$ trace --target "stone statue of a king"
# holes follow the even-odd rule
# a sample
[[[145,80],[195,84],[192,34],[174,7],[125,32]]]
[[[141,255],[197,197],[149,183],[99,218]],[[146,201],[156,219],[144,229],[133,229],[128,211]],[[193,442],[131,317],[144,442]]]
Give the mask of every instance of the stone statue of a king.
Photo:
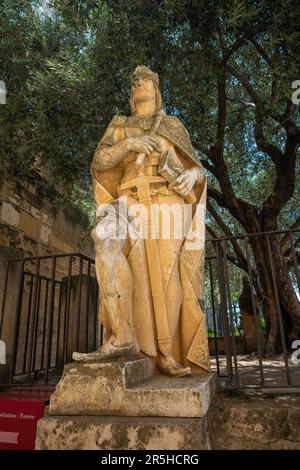
[[[91,167],[98,218],[92,234],[95,243],[96,259],[96,272],[101,294],[100,320],[106,329],[108,339],[99,349],[90,353],[73,353],[74,361],[94,362],[141,354],[155,358],[160,371],[168,376],[181,377],[208,369],[208,343],[204,316],[202,308],[204,256],[206,180],[202,166],[197,160],[187,131],[178,118],[164,113],[158,75],[145,66],[138,66],[133,73],[131,88],[131,116],[116,115],[109,124],[95,152]]]

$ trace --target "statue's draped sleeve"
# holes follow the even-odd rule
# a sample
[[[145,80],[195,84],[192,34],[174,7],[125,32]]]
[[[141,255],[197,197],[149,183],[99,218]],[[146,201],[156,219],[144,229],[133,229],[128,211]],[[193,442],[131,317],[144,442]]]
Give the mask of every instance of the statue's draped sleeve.
[[[123,170],[120,164],[111,169],[104,171],[97,170],[97,166],[94,165],[95,157],[100,149],[106,146],[111,146],[119,142],[124,139],[125,135],[123,124],[127,117],[119,116],[115,116],[106,129],[103,136],[98,144],[92,164],[91,169],[95,201],[96,205],[105,204],[109,203],[118,198],[118,187],[123,176]]]

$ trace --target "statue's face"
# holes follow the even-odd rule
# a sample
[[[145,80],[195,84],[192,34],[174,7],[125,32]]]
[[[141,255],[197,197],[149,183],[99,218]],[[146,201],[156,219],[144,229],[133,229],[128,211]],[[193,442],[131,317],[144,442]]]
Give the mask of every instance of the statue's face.
[[[133,80],[132,87],[132,91],[133,99],[135,103],[147,101],[152,101],[150,100],[156,99],[156,90],[153,82],[150,78],[142,77],[137,77]]]

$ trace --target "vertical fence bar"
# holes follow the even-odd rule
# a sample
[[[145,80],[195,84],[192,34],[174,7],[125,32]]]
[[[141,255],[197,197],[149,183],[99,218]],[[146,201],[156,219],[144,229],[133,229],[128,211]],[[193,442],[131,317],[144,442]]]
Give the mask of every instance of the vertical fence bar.
[[[51,361],[52,345],[52,336],[53,328],[54,312],[55,290],[55,281],[56,261],[56,257],[53,257],[52,264],[51,280],[50,301],[49,313],[47,333],[47,339],[46,346],[47,344],[46,353],[46,368],[44,376],[44,382],[47,383],[48,381],[50,365]]]
[[[42,344],[41,363],[41,370],[44,370],[44,364],[45,350],[46,330],[47,323],[48,309],[48,304],[49,284],[49,280],[47,279],[45,279],[46,284],[45,299],[44,309],[43,328]]]
[[[37,339],[38,319],[39,310],[38,307],[39,303],[40,287],[39,277],[40,265],[40,259],[38,258],[37,260],[35,276],[35,288],[34,293],[33,310],[33,314],[32,329],[30,332],[29,343],[29,347],[28,364],[26,381],[29,385],[31,376],[31,370],[34,370],[35,362],[36,343]],[[35,342],[35,347],[34,345]]]
[[[81,314],[81,310],[82,290],[82,282],[83,260],[82,256],[80,256],[79,265],[79,288],[78,299],[77,318],[76,338],[75,342],[76,346],[78,352],[79,351],[80,337],[80,332]]]
[[[287,377],[287,381],[288,385],[291,385],[291,377],[288,362],[288,358],[286,344],[283,324],[282,315],[279,298],[277,285],[274,265],[271,248],[270,239],[270,235],[266,233],[267,243],[268,255],[270,263],[273,288],[275,298],[277,314],[279,326],[281,340],[284,358],[286,375]]]
[[[61,308],[62,290],[62,284],[63,283],[59,282],[59,299],[58,316],[57,335],[56,353],[55,364],[56,368],[58,365],[59,355],[60,337],[61,319]]]
[[[65,321],[65,325],[64,346],[64,362],[67,363],[68,361],[68,351],[69,337],[68,339],[69,333],[69,326],[70,306],[71,286],[72,264],[73,260],[71,255],[68,256],[69,261],[68,266],[68,273],[67,288],[66,303],[66,307],[65,314],[66,312]]]
[[[229,324],[231,337],[233,356],[234,361],[235,375],[236,385],[239,386],[239,373],[238,368],[237,355],[235,337],[234,323],[233,318],[232,305],[230,288],[229,277],[227,258],[227,246],[225,241],[225,247],[223,247],[224,264],[225,266],[224,270],[225,280],[225,284],[227,292],[228,303],[229,309]],[[221,244],[223,245],[222,241]]]
[[[23,361],[23,373],[27,372],[26,371],[27,355],[28,349],[28,345],[29,331],[31,327],[31,321],[32,301],[33,281],[33,275],[29,274],[30,276],[30,287],[28,303],[27,316],[27,320],[25,338],[24,354]]]
[[[91,265],[90,261],[88,261],[87,278],[87,283],[86,302],[86,329],[85,348],[86,352],[88,352],[89,340],[89,324],[90,296],[90,281],[91,269]]]
[[[220,307],[221,315],[223,330],[224,344],[225,352],[227,367],[227,371],[230,384],[232,385],[233,378],[232,359],[231,349],[230,345],[229,336],[230,335],[229,331],[227,309],[227,302],[225,282],[224,265],[223,257],[224,255],[222,247],[218,241],[216,241],[215,246],[217,265],[219,283],[220,299],[221,302]]]
[[[18,347],[18,342],[20,326],[21,315],[22,307],[23,292],[24,282],[24,277],[25,259],[21,263],[21,273],[17,292],[18,292],[17,302],[16,317],[14,328],[13,339],[12,356],[12,360],[10,372],[10,376],[9,380],[12,384],[15,372],[17,355]]]
[[[32,364],[30,368],[31,372],[36,370],[36,359],[37,347],[38,333],[38,329],[40,317],[40,304],[41,294],[42,280],[38,272],[37,283],[37,287],[38,291],[37,296],[35,309],[35,313],[36,317],[35,316],[34,331],[34,342],[32,360]],[[38,260],[39,266],[39,270],[40,268],[40,260]]]
[[[66,346],[67,326],[67,299],[68,285],[68,281],[67,283],[63,283],[62,286],[65,293],[64,298],[64,311],[63,330],[63,343],[62,347],[63,351],[63,364],[66,364],[66,359],[67,355],[66,350]]]
[[[211,260],[209,257],[209,268],[210,282],[211,302],[213,317],[214,336],[215,352],[216,357],[217,375],[220,376],[219,355],[218,350],[218,346],[217,327],[216,322],[215,301],[215,297],[213,281]]]
[[[98,346],[98,330],[99,326],[98,317],[98,297],[99,293],[98,286],[96,278],[94,278],[95,299],[94,302],[95,307],[94,308],[94,329],[95,333],[94,340],[94,351]]]
[[[256,307],[254,287],[252,273],[252,269],[249,250],[248,241],[247,237],[244,238],[246,255],[248,272],[250,289],[251,301],[252,310],[253,314],[255,330],[257,341],[257,345],[259,360],[259,368],[260,374],[261,386],[264,386],[265,383],[264,378],[262,355],[261,333],[261,329],[258,322],[259,320]]]

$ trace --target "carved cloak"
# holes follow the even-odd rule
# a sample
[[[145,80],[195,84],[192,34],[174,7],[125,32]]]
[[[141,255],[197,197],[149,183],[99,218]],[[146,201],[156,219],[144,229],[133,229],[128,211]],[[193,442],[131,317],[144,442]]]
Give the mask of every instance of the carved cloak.
[[[181,241],[179,259],[180,275],[183,297],[173,353],[175,358],[184,365],[190,366],[195,373],[203,369],[209,371],[208,341],[204,314],[202,309],[204,293],[203,289],[204,277],[205,231],[206,183],[206,177],[203,182],[195,186],[196,201],[194,205],[192,222],[189,228],[187,237]],[[147,268],[145,257],[144,241],[140,239],[135,241],[127,257],[128,262],[132,271],[134,281],[133,320],[135,331],[141,350],[151,356],[155,356],[157,349],[154,315],[150,297],[150,291],[142,272],[141,267]],[[185,168],[197,166],[202,169],[201,165],[197,160],[187,131],[178,118],[165,115],[156,133],[172,142]],[[101,172],[94,169],[92,163],[92,172],[95,200],[97,205],[109,203],[119,198],[118,188],[122,181],[123,171],[120,165],[106,171]],[[128,128],[141,128],[146,134],[150,129],[153,121],[146,118],[142,119],[134,116],[114,116],[98,145],[112,145],[126,137]],[[100,320],[109,329],[109,322],[106,314],[104,302],[101,302],[100,311]]]

